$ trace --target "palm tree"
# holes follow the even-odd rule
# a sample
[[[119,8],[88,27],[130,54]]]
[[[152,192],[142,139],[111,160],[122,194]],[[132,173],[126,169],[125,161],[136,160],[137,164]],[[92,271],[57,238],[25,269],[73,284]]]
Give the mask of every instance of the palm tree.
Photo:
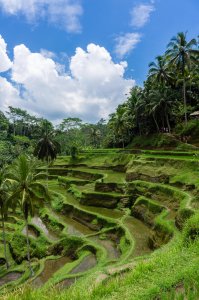
[[[13,186],[13,192],[9,200],[10,203],[16,205],[16,202],[20,206],[24,216],[25,222],[26,231],[27,253],[27,257],[31,275],[34,275],[33,268],[32,270],[30,259],[30,247],[28,227],[28,216],[34,217],[36,205],[42,205],[43,200],[48,197],[47,189],[41,183],[37,181],[42,173],[37,171],[38,163],[36,160],[30,159],[23,155],[14,162],[12,166],[10,171],[5,176],[9,179]]]
[[[166,125],[169,133],[171,130],[171,128],[169,120],[169,115],[171,111],[171,107],[174,102],[172,96],[173,98],[173,96],[168,88],[159,87],[159,88],[152,90],[151,91],[149,95],[150,99],[150,103],[148,105],[149,109],[149,113],[152,114],[153,118],[157,128],[158,133],[159,131],[159,127],[158,122],[156,118],[156,116],[160,116],[162,127],[165,128],[165,122],[166,120]]]
[[[47,121],[46,121],[43,126],[42,131],[43,135],[42,136],[39,140],[35,148],[34,152],[34,156],[35,156],[40,160],[46,161],[46,167],[47,183],[47,187],[48,185],[48,167],[49,163],[55,160],[57,156],[57,154],[60,150],[60,146],[58,142],[53,139],[54,132],[51,130],[49,130],[49,127]]]
[[[198,65],[199,50],[195,48],[197,47],[197,43],[196,39],[192,39],[188,42],[186,38],[186,33],[181,32],[179,33],[178,33],[176,37],[173,37],[167,47],[168,49],[166,52],[167,57],[169,58],[170,64],[175,64],[177,69],[178,70],[179,70],[182,77],[183,83],[183,93],[184,105],[185,123],[187,123],[187,110],[186,89],[186,71],[190,69],[191,63],[197,63]]]
[[[41,129],[42,133],[42,137],[39,140],[35,148],[34,153],[34,154],[38,159],[47,161],[47,163],[56,159],[57,154],[59,151],[59,143],[55,141],[53,137],[54,133],[51,129],[50,131],[48,124],[47,121],[46,121]]]
[[[134,129],[134,132],[137,132],[137,130],[140,136],[141,134],[140,126],[141,112],[143,112],[142,99],[142,88],[136,86],[131,89],[130,94],[126,102],[127,106],[126,116],[128,120],[128,129]]]
[[[4,247],[4,254],[6,263],[6,267],[7,269],[9,268],[9,264],[7,256],[7,248],[6,241],[5,224],[5,219],[7,215],[7,199],[8,195],[6,183],[5,178],[4,170],[2,168],[0,171],[0,210],[2,225],[2,235]]]
[[[149,74],[148,78],[151,78],[162,85],[163,85],[166,83],[172,83],[172,80],[168,63],[167,58],[164,56],[157,56],[155,62],[151,62],[149,65]]]
[[[126,106],[122,105],[119,105],[117,109],[116,113],[112,114],[109,122],[109,126],[114,132],[116,134],[114,135],[119,137],[120,141],[122,141],[122,145],[124,149],[125,138],[129,128],[130,128],[132,124],[130,118],[129,120],[128,115],[126,112]]]

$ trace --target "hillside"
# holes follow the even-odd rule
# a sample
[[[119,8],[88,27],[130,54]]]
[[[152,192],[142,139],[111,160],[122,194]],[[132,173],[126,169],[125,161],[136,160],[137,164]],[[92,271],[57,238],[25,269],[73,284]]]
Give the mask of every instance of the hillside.
[[[30,270],[27,266],[26,253],[25,225],[21,212],[17,210],[10,212],[6,225],[7,248],[10,266],[9,271],[5,270],[3,246],[0,247],[0,283],[1,299],[96,299],[160,299],[198,299],[199,295],[199,226],[199,180],[198,176],[199,166],[199,153],[195,151],[186,152],[159,150],[137,150],[129,149],[125,151],[112,149],[102,150],[86,151],[73,160],[68,156],[60,156],[48,170],[48,182],[46,177],[40,179],[41,183],[47,184],[50,196],[42,208],[38,207],[35,216],[29,220],[29,228],[31,264],[35,274],[30,278]]]

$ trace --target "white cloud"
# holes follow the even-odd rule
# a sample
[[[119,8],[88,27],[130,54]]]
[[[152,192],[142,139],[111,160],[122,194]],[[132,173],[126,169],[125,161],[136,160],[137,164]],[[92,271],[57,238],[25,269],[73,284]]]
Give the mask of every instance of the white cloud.
[[[12,65],[12,64],[7,54],[7,45],[1,35],[0,36],[0,72],[4,72],[10,69]]]
[[[131,25],[137,28],[141,28],[142,27],[149,21],[151,13],[155,10],[153,3],[152,1],[151,4],[140,4],[134,7],[131,12]]]
[[[40,51],[40,52],[44,57],[48,58],[52,58],[52,59],[56,58],[56,54],[54,52],[50,51],[47,50],[42,48]]]
[[[7,79],[0,76],[0,110],[6,111],[8,107],[9,106],[11,105],[15,107],[19,104],[21,104],[21,100],[18,89],[13,86]]]
[[[115,39],[116,43],[115,51],[118,56],[118,57],[122,58],[123,57],[127,54],[131,52],[141,40],[141,34],[139,33],[127,33],[125,34],[120,36]]]
[[[36,53],[32,53],[24,44],[14,47],[14,58],[12,70],[12,81],[8,82],[5,78],[0,77],[1,82],[3,82],[2,90],[0,90],[0,109],[5,110],[5,106],[10,105],[20,107],[38,115],[44,116],[52,120],[58,120],[68,116],[77,116],[87,121],[96,121],[114,111],[118,104],[125,100],[125,95],[136,82],[131,79],[125,79],[124,75],[127,64],[126,62],[114,63],[108,51],[104,48],[94,44],[89,44],[86,51],[81,48],[77,48],[75,55],[71,57],[68,73],[67,75],[64,70],[64,66],[60,67],[47,52]]]
[[[51,23],[55,24],[62,27],[64,29],[69,32],[81,32],[81,26],[78,18],[82,15],[83,11],[82,7],[80,3],[81,0],[0,0],[0,8],[6,13],[10,15],[16,15],[20,14],[24,15],[29,22],[34,22],[41,18],[46,19]]]

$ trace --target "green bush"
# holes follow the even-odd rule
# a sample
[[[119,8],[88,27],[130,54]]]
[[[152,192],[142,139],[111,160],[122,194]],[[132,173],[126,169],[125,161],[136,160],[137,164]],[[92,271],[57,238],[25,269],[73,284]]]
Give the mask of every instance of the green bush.
[[[21,263],[24,259],[27,259],[27,248],[26,237],[20,233],[15,233],[12,237],[10,241],[9,240],[10,248],[11,252],[13,257],[17,263]],[[48,245],[49,245],[43,237],[41,236],[42,237],[38,237],[37,240],[31,239],[30,237],[30,255],[32,259],[34,257],[41,258],[45,256],[46,256]]]
[[[147,148],[147,147],[151,148],[156,147],[160,147],[169,146],[173,148],[177,146],[179,143],[179,142],[173,135],[166,133],[168,134],[153,134],[146,136],[136,136],[128,146],[128,148],[136,147]]]
[[[49,252],[53,255],[67,255],[75,257],[77,249],[81,247],[84,243],[83,240],[77,237],[71,237],[67,236],[55,243],[49,248]]]
[[[189,120],[185,126],[184,122],[183,124],[179,124],[176,128],[175,130],[179,135],[186,136],[198,137],[199,135],[199,120],[190,120],[190,122]]]
[[[75,159],[77,157],[78,153],[78,148],[76,146],[72,146],[70,150],[70,152],[72,159]]]
[[[53,192],[51,196],[51,204],[53,209],[59,212],[62,210],[64,202],[63,196],[57,193]]]

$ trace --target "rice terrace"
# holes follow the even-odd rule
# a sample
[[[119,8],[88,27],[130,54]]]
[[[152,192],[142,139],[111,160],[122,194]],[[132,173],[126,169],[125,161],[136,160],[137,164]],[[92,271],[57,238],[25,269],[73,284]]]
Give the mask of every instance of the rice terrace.
[[[195,0],[187,1],[145,1],[111,0],[107,1],[67,0],[14,1],[0,0],[0,112],[0,300],[154,300],[199,300],[199,60],[198,17],[199,5]]]

